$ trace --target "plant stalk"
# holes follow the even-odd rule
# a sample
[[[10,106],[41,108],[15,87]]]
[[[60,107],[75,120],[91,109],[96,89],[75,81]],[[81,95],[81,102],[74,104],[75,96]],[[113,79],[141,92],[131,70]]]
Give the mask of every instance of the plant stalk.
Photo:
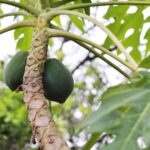
[[[97,20],[87,15],[77,12],[70,11],[66,10],[54,10],[48,13],[44,15],[46,15],[46,16],[49,20],[53,18],[52,17],[59,15],[72,15],[86,19],[90,21],[95,24],[105,32],[111,39],[120,50],[125,56],[129,63],[131,64],[135,71],[137,71],[137,65],[133,58],[130,56],[131,55],[127,53],[125,48],[115,35],[106,27],[100,22]]]
[[[120,69],[120,67],[119,67],[110,61],[101,54],[97,52],[95,52],[97,51],[92,48],[81,42],[75,41],[76,43],[88,50],[92,53],[96,55],[97,57],[101,59],[115,69],[127,78],[130,79],[130,77],[127,73]]]
[[[89,3],[75,4],[68,6],[70,5],[66,6],[61,6],[56,9],[71,10],[78,9],[87,7],[102,6],[118,5],[148,5],[149,7],[150,3],[150,2],[146,1],[148,2],[142,1],[110,1],[112,2],[108,1],[110,2],[101,2]]]
[[[29,6],[19,3],[12,1],[4,0],[0,0],[0,3],[5,4],[11,5],[12,6],[17,7],[26,11],[29,13],[33,14],[34,16],[38,16],[40,14],[40,10],[37,9],[31,6]]]
[[[80,36],[76,35],[75,34],[64,31],[62,31],[54,29],[47,29],[47,33],[49,37],[65,37],[69,39],[76,40],[86,43],[100,50],[106,54],[107,54],[113,58],[118,61],[122,64],[129,68],[133,71],[135,72],[134,68],[129,64],[114,54],[110,52],[110,51],[99,45],[87,39]]]
[[[99,53],[92,47],[91,47],[84,43],[79,41],[74,40],[74,42],[78,44],[88,50],[92,53],[96,55],[94,56],[96,56],[101,59],[115,69],[127,78],[129,79],[130,77],[127,73],[120,69],[121,68],[117,66],[113,63],[103,56],[104,55]],[[63,31],[63,29],[59,27],[52,24],[51,25],[52,27],[59,30]]]
[[[11,13],[1,14],[0,17],[1,18],[12,16],[19,16],[20,15],[25,16],[29,16],[31,15],[25,12],[13,12]]]
[[[36,20],[24,20],[26,21],[19,22],[11,25],[2,29],[0,29],[0,34],[10,31],[16,29],[24,27],[35,27],[36,25]]]

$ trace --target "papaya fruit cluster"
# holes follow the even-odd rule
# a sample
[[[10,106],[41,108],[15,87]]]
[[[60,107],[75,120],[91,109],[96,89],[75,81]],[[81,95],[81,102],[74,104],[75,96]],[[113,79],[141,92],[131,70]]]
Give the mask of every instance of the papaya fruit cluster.
[[[71,75],[67,69],[61,62],[56,59],[53,58],[51,59],[46,60],[44,68],[44,71],[42,76],[43,80],[43,86],[45,97],[49,100],[51,100],[60,103],[64,103],[71,92],[72,92],[74,83],[73,84],[73,79]],[[28,54],[28,52],[19,51],[14,57],[13,57],[7,65],[4,70],[4,80],[8,87],[13,91],[17,90],[19,86],[21,86],[23,83],[23,77],[25,69],[26,62]]]

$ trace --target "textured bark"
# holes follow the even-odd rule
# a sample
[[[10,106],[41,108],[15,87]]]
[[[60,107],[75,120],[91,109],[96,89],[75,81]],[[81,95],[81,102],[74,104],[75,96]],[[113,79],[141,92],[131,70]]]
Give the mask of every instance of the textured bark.
[[[45,34],[44,29],[36,28],[33,34],[32,46],[27,59],[27,61],[23,82],[24,97],[24,101],[27,107],[29,120],[32,126],[33,134],[33,144],[36,140],[39,141],[40,149],[41,150],[69,150],[68,146],[56,126],[55,122],[54,122],[51,114],[49,108],[47,101],[44,96],[43,86],[42,81],[42,74],[44,67],[44,63],[46,59],[47,55],[47,50],[48,36]]]

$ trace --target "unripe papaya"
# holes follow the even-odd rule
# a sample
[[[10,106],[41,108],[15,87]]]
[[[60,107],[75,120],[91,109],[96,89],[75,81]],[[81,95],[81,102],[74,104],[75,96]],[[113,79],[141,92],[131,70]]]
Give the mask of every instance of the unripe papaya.
[[[73,79],[71,75],[64,65],[59,61],[58,60],[53,58],[46,61],[43,76],[43,82],[45,94],[45,96],[47,99],[55,101],[60,103],[64,103],[68,96],[69,96],[73,89]]]
[[[22,84],[23,80],[23,76],[25,69],[26,61],[28,53],[29,52],[21,51],[17,53],[11,60],[7,65],[4,70],[4,80],[7,85],[10,89],[14,91],[15,90]]]
[[[59,61],[56,59],[48,59],[45,63],[44,71],[42,77],[43,75],[43,84],[45,97],[49,100],[55,101],[63,104],[72,91],[73,87],[73,79],[71,75],[64,65]],[[7,85],[10,89],[14,91],[15,90],[23,83],[23,76],[25,69],[26,62],[28,54],[28,52],[19,51],[15,56],[14,56],[5,68],[4,71],[4,80]]]

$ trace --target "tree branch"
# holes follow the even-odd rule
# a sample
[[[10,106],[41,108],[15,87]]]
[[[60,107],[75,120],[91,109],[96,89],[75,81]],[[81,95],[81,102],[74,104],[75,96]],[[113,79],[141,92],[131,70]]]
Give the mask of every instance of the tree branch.
[[[93,57],[90,57],[89,52],[88,55],[75,67],[71,72],[72,74],[81,66],[85,64],[85,62],[90,61],[91,61],[97,57],[95,54]],[[84,46],[80,44],[82,47]],[[86,47],[86,49],[87,49],[87,48]]]
[[[12,1],[4,0],[0,0],[0,3],[5,4],[11,5],[12,6],[17,7],[26,11],[29,13],[34,14],[32,15],[38,16],[40,14],[40,10],[37,9],[31,6],[23,5],[23,4]]]
[[[51,19],[55,16],[60,15],[72,15],[86,19],[89,21],[90,21],[95,24],[105,32],[115,44],[125,56],[129,63],[130,63],[136,72],[137,68],[137,65],[133,58],[130,56],[131,55],[127,53],[125,48],[115,35],[106,27],[100,22],[97,20],[87,15],[77,12],[70,11],[66,10],[54,10],[52,11],[47,13],[45,17],[47,17],[47,19]]]
[[[101,46],[87,39],[80,36],[76,35],[72,33],[67,33],[69,32],[53,29],[47,29],[46,31],[49,37],[65,37],[73,40],[78,41],[89,44],[89,45],[93,46],[93,47],[98,49],[105,53],[106,54],[107,54],[112,57],[116,60],[120,62],[122,64],[126,66],[131,69],[131,70],[135,72],[134,68],[128,63],[123,60],[117,56],[112,53],[108,50]],[[99,55],[101,54],[97,52]],[[93,50],[94,52],[96,51],[94,50]]]
[[[7,32],[11,30],[18,29],[16,28],[29,27],[35,27],[36,25],[36,20],[28,20],[24,21],[17,23],[11,25],[5,28],[1,29],[0,30],[0,34]]]
[[[112,2],[108,1],[110,2],[103,2],[89,3],[75,4],[74,4],[70,6],[62,6],[58,7],[58,9],[69,10],[78,9],[88,7],[101,6],[116,5],[150,5],[150,2],[140,1],[110,1]]]

